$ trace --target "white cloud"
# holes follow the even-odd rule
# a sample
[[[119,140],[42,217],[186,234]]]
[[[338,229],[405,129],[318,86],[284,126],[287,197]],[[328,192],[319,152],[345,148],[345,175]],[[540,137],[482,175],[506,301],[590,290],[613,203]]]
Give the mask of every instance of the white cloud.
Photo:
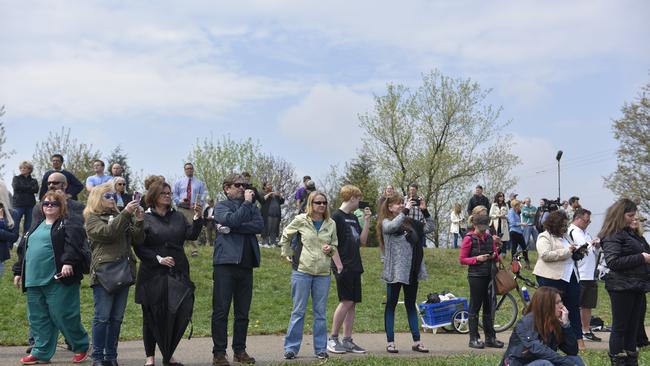
[[[298,104],[289,108],[281,118],[279,123],[282,133],[301,146],[303,150],[316,152],[327,150],[329,154],[342,154],[349,157],[360,145],[362,132],[359,126],[358,114],[369,109],[372,104],[372,96],[368,94],[362,94],[344,86],[335,86],[327,84],[319,84],[314,86]]]

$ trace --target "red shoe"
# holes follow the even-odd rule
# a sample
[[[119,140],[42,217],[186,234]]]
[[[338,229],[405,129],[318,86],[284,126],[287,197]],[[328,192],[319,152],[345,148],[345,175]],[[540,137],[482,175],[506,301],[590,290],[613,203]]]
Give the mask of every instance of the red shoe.
[[[72,362],[75,363],[80,363],[86,360],[87,360],[88,356],[87,352],[85,352],[75,353],[72,359]]]
[[[34,356],[30,354],[30,355],[24,357],[20,359],[20,362],[24,365],[44,364],[47,364],[51,362],[44,360],[40,360]]]

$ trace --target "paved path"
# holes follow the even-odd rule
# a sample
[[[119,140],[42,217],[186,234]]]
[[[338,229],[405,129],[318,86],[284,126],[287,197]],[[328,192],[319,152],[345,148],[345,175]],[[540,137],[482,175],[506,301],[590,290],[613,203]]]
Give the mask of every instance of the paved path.
[[[427,357],[466,353],[500,353],[504,350],[487,349],[483,350],[474,350],[467,347],[468,335],[441,332],[437,334],[427,333],[422,333],[422,340],[426,347],[430,349],[431,353],[423,354],[412,351],[410,334],[406,333],[396,334],[396,343],[400,352],[396,354],[388,354],[385,350],[385,335],[381,333],[355,335],[355,342],[368,349],[370,355],[411,358],[418,357]],[[248,336],[248,353],[257,359],[259,364],[265,365],[281,363],[283,359],[283,335],[271,335],[267,336]],[[183,339],[174,355],[187,366],[211,366],[212,353],[212,338],[192,338],[191,340]],[[139,340],[119,342],[119,366],[142,366],[144,361],[143,343]],[[25,346],[18,347],[0,347],[0,366],[20,365],[19,359],[24,356]],[[306,335],[296,363],[314,361],[311,335]],[[52,365],[71,365],[72,353],[62,348],[58,348],[56,353],[52,360]],[[595,333],[604,339],[598,343],[587,341],[587,348],[592,349],[607,349],[609,333]],[[509,338],[510,332],[498,333],[498,338],[506,343]],[[335,357],[361,358],[365,355],[344,354],[346,355],[331,355]],[[157,359],[157,365],[163,365],[159,353]],[[88,361],[81,365],[90,365],[92,361]],[[228,352],[231,360],[232,352]]]

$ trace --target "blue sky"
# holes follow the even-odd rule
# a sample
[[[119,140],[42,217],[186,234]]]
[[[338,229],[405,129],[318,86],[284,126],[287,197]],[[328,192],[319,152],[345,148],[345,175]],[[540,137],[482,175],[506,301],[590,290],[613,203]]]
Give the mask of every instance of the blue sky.
[[[75,138],[90,142],[105,154],[120,143],[136,169],[173,176],[182,174],[182,162],[197,137],[228,134],[235,139],[251,137],[260,141],[264,149],[291,161],[299,172],[321,177],[331,164],[344,165],[362,144],[357,115],[371,109],[373,95],[382,95],[388,82],[417,87],[422,74],[436,68],[453,77],[471,78],[493,91],[489,101],[504,108],[501,118],[513,121],[507,131],[513,134],[513,150],[521,156],[523,163],[514,173],[522,177],[516,191],[537,198],[556,193],[555,151],[564,149],[563,192],[580,195],[585,206],[601,213],[614,197],[603,186],[603,176],[614,170],[616,142],[611,133],[611,119],[619,117],[622,104],[635,98],[642,85],[650,81],[650,27],[647,22],[650,3],[643,1],[454,1],[354,1],[303,2],[279,1],[240,1],[231,3],[207,1],[164,2],[130,1],[0,1],[0,105],[6,105],[7,146],[18,152],[5,169],[5,181],[17,170],[18,161],[31,158],[36,142],[44,140],[50,130],[70,127]]]

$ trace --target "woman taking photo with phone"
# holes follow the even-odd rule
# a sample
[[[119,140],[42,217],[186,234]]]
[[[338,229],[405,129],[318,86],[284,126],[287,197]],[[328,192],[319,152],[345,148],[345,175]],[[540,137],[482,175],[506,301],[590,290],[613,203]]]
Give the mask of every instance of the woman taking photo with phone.
[[[338,242],[335,222],[330,217],[327,198],[323,192],[315,191],[307,196],[305,213],[297,215],[284,230],[280,242],[282,249],[282,256],[289,257],[292,263],[291,288],[293,307],[284,343],[284,359],[293,359],[297,356],[302,343],[305,312],[310,294],[312,298],[313,318],[313,344],[315,356],[320,359],[328,358],[327,349],[327,334],[326,315],[327,301],[330,285],[330,268],[332,259],[339,273],[344,269],[337,251]],[[298,236],[295,247],[291,240]]]
[[[429,352],[421,342],[418,321],[418,312],[416,306],[417,293],[419,281],[426,279],[427,275],[423,259],[424,254],[422,244],[425,238],[425,234],[433,230],[433,223],[424,200],[420,198],[419,207],[425,219],[424,223],[407,217],[410,209],[415,204],[415,200],[408,200],[405,206],[402,196],[395,193],[385,199],[380,207],[379,216],[377,222],[377,231],[380,244],[384,249],[385,256],[382,280],[386,282],[387,290],[384,320],[387,339],[387,353],[398,353],[394,340],[394,325],[395,309],[398,302],[400,290],[404,289],[404,304],[407,312],[409,326],[413,341],[412,350],[418,352]]]
[[[644,238],[635,229],[637,218],[637,205],[631,200],[624,198],[619,200],[608,208],[601,231],[597,236],[601,238],[601,244],[605,261],[610,271],[605,275],[605,286],[610,296],[612,315],[612,330],[609,342],[609,355],[612,365],[638,365],[638,353],[636,346],[638,327],[642,326],[645,314],[641,312],[645,294],[650,288],[650,283],[648,275],[650,271],[650,248]]]
[[[126,192],[126,180],[121,177],[114,177],[112,180],[113,189],[115,196],[115,207],[118,211],[122,211],[127,204],[132,201],[132,196]]]
[[[92,322],[93,366],[112,366],[117,365],[117,346],[122,322],[127,302],[130,285],[134,283],[136,272],[136,266],[135,257],[131,249],[132,240],[141,240],[144,212],[137,201],[128,202],[122,212],[118,212],[115,202],[115,195],[112,188],[113,184],[109,182],[95,187],[90,193],[84,213],[86,231],[92,253],[90,285],[93,289],[94,307],[94,314]],[[114,282],[130,275],[130,280],[120,286]]]
[[[461,264],[468,265],[468,280],[470,291],[469,319],[468,321],[470,338],[469,347],[480,349],[485,347],[502,348],[504,344],[496,339],[496,333],[494,329],[493,308],[496,303],[496,293],[494,285],[494,277],[496,273],[495,262],[500,261],[496,242],[488,230],[489,217],[485,215],[474,215],[472,219],[474,229],[465,236],[462,242],[459,258]],[[485,334],[485,342],[480,341],[478,330],[478,313],[483,307],[483,327]]]
[[[80,308],[80,283],[82,276],[80,248],[84,245],[85,237],[83,227],[64,219],[67,212],[66,197],[57,191],[47,191],[43,197],[41,206],[43,217],[40,221],[33,223],[31,228],[19,245],[18,252],[19,257],[13,269],[15,286],[27,293],[28,316],[30,328],[35,342],[30,354],[19,360],[24,364],[48,363],[56,351],[59,330],[62,333],[74,352],[72,363],[79,363],[86,360],[89,343],[88,335],[81,323]]]
[[[508,347],[499,366],[584,366],[584,363],[578,354],[578,348],[575,335],[570,325],[568,311],[562,302],[560,293],[556,288],[542,286],[535,292],[523,318],[518,321],[508,343]],[[558,354],[558,349],[562,350],[566,355]]]

